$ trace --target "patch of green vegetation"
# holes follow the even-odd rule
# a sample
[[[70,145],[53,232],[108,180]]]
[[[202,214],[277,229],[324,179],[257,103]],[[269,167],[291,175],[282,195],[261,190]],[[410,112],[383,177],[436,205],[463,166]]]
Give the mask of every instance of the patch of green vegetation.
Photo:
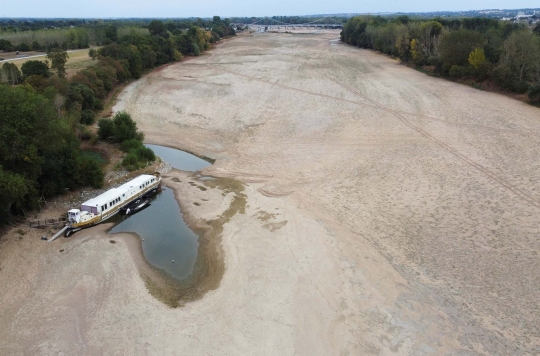
[[[103,118],[98,121],[98,135],[100,139],[119,144],[121,150],[127,153],[120,164],[125,167],[130,171],[138,170],[145,167],[148,163],[157,160],[153,151],[143,145],[144,133],[137,131],[137,126],[129,114],[125,112],[119,112],[112,118]]]
[[[112,244],[115,244],[116,242],[116,241],[111,239],[111,240],[108,241]]]
[[[100,153],[92,150],[82,150],[81,155],[82,157],[87,158],[92,160],[98,164],[102,166],[102,165],[106,164],[106,160],[104,159]]]
[[[472,83],[471,86],[476,89],[481,90],[485,90],[485,88],[480,84],[476,83]]]

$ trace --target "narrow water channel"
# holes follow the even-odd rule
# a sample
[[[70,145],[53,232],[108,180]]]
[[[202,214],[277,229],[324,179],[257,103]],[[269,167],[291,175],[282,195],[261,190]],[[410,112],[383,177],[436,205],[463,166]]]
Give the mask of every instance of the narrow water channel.
[[[205,168],[212,165],[212,163],[198,157],[189,153],[179,150],[167,147],[157,145],[149,144],[145,144],[145,146],[153,150],[156,155],[160,157],[167,162],[174,168],[179,170],[188,171],[194,172]]]
[[[141,239],[144,257],[151,265],[163,271],[179,281],[184,280],[192,274],[198,252],[199,238],[184,222],[183,215],[172,189],[164,187],[161,193],[151,199],[151,205],[145,209],[133,215],[123,216],[118,215],[111,219],[116,225],[108,232],[112,234],[122,232],[136,233]],[[155,154],[171,164],[173,168],[188,171],[196,171],[212,165],[210,163],[186,152],[166,147],[154,145],[145,145],[153,150]]]

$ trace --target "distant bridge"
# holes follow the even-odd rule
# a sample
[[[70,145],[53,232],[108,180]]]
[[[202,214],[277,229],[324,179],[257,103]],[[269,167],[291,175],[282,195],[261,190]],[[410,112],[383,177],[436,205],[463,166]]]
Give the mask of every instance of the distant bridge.
[[[279,29],[291,30],[296,29],[336,29],[343,28],[343,23],[335,19],[330,17],[326,17],[316,20],[309,22],[298,24],[294,24],[286,23],[270,18],[266,17],[258,20],[249,24],[245,24],[251,29],[254,29],[268,31]]]

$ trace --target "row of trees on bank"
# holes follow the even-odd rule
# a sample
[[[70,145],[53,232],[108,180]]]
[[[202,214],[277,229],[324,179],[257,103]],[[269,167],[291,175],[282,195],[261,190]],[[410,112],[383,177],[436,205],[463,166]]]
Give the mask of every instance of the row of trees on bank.
[[[490,80],[509,91],[520,93],[529,92],[529,96],[532,101],[540,100],[537,93],[540,80],[540,24],[533,30],[520,25],[487,18],[456,19],[452,20],[440,19],[417,21],[412,21],[406,16],[391,19],[369,16],[352,17],[345,25],[341,35],[342,41],[362,48],[373,49],[401,59],[403,62],[422,67],[439,75],[456,79],[471,78],[479,81]]]
[[[82,140],[100,140],[116,144],[127,154],[122,163],[129,170],[137,169],[155,159],[153,152],[142,145],[143,136],[127,113],[120,113],[111,119],[103,119],[99,121],[98,137],[94,137],[85,126],[94,123],[97,113],[104,108],[105,97],[118,85],[139,77],[145,72],[163,64],[180,60],[183,55],[197,55],[210,48],[212,43],[221,38],[217,31],[224,34],[233,35],[227,22],[214,16],[215,28],[209,29],[194,27],[173,34],[162,21],[153,21],[148,24],[148,33],[144,35],[136,32],[121,36],[111,31],[109,43],[98,49],[90,49],[89,56],[95,60],[95,64],[78,72],[70,78],[66,78],[64,66],[68,57],[66,52],[60,48],[55,48],[49,53],[47,62],[29,60],[20,68],[9,62],[3,64],[0,70],[0,225],[10,221],[13,217],[39,207],[39,201],[62,193],[67,189],[74,189],[85,186],[100,187],[103,183],[102,163],[92,153],[80,149]]]
[[[53,86],[40,93],[30,85],[9,86],[0,84],[0,223],[8,223],[12,215],[23,214],[27,211],[37,208],[40,198],[46,198],[62,193],[67,189],[73,189],[84,186],[100,187],[103,182],[103,173],[99,164],[95,159],[80,149],[80,142],[72,128],[72,122],[69,116],[60,114],[56,105],[57,93]]]
[[[234,35],[234,31],[231,27],[228,19],[222,20],[219,16],[215,16],[211,19],[189,19],[161,21],[140,19],[128,20],[97,20],[77,21],[72,25],[67,26],[68,22],[61,20],[54,26],[48,22],[49,28],[43,27],[44,23],[29,28],[27,22],[15,21],[8,21],[10,26],[3,26],[0,18],[0,51],[10,52],[15,51],[48,51],[53,48],[59,47],[65,50],[72,49],[79,49],[105,45],[121,40],[125,35],[140,35],[145,36],[149,34],[164,36],[169,35],[178,36],[193,27],[201,28],[209,31],[215,40],[225,37]],[[36,30],[27,30],[34,27]]]

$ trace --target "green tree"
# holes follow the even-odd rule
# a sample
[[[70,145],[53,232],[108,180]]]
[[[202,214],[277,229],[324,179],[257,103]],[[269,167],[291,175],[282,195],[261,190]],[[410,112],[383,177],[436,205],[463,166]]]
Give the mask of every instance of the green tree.
[[[28,77],[34,75],[38,75],[42,76],[46,78],[49,77],[49,69],[48,65],[44,62],[36,60],[30,60],[22,64],[21,68],[22,74],[26,77]]]
[[[5,52],[11,52],[15,50],[14,46],[13,45],[10,41],[4,39],[0,39],[0,50],[4,51]]]
[[[470,65],[476,69],[479,69],[486,61],[486,59],[483,48],[477,48],[469,54],[469,56],[468,61]]]
[[[422,48],[426,56],[432,56],[437,46],[439,37],[442,33],[443,28],[442,24],[436,21],[428,21],[422,23],[421,26],[420,36],[419,37]]]
[[[67,101],[67,107],[70,108],[76,103],[79,103],[81,106],[81,110],[93,110],[95,105],[96,100],[95,96],[94,91],[84,84],[74,83],[70,85]]]
[[[62,48],[56,47],[51,50],[47,55],[47,59],[51,61],[51,68],[56,69],[57,69],[58,73],[58,75],[61,79],[65,77],[65,65],[69,57],[68,53],[64,50]]]
[[[150,45],[139,45],[137,47],[140,54],[141,59],[143,68],[146,69],[150,69],[155,67],[157,59],[157,57],[156,53]]]
[[[538,71],[540,71],[540,38],[529,31],[525,29],[526,30],[517,31],[513,32],[505,41],[503,45],[504,54],[501,60],[501,65],[507,65],[514,74],[516,79],[521,82],[521,81],[531,79],[536,76],[540,80]]]
[[[100,140],[105,141],[113,141],[115,140],[114,133],[114,124],[112,120],[108,118],[102,118],[98,120],[98,136]]]
[[[97,59],[98,55],[98,51],[94,48],[90,48],[88,53],[90,58],[93,60]]]
[[[105,140],[116,143],[121,143],[125,141],[136,139],[136,140],[143,141],[144,137],[143,133],[137,131],[137,126],[136,124],[128,113],[124,111],[120,111],[111,119],[103,118],[98,121],[98,136],[101,140]]]
[[[118,33],[117,28],[116,26],[112,24],[105,29],[105,35],[106,39],[110,42],[117,42],[118,40]]]
[[[22,80],[22,74],[21,72],[16,65],[12,63],[6,62],[6,64],[5,62],[0,70],[0,82],[9,83],[7,84],[15,85],[19,84]]]
[[[111,44],[101,47],[99,50],[99,55],[102,56],[108,57],[122,61],[123,60],[127,61],[129,71],[132,77],[136,78],[140,78],[142,71],[142,60],[136,46],[132,45],[125,45]]]
[[[443,69],[445,72],[449,70],[452,65],[467,66],[469,55],[475,48],[483,48],[484,42],[485,42],[482,34],[471,30],[460,30],[446,33],[442,36],[439,48],[441,59],[443,63]]]
[[[0,224],[4,224],[7,223],[14,206],[19,208],[23,206],[25,196],[29,193],[31,183],[21,175],[12,173],[8,171],[3,170],[2,166],[0,166]]]
[[[13,189],[10,194],[12,203],[9,208],[11,213],[16,213],[28,208],[37,207],[37,197],[43,195],[48,196],[62,192],[66,188],[74,188],[81,185],[73,177],[74,172],[81,169],[77,163],[78,156],[80,155],[79,142],[74,133],[64,120],[60,119],[52,102],[46,97],[37,93],[34,89],[27,85],[12,87],[0,85],[0,164],[4,172],[9,172],[6,179],[5,173],[3,178],[11,182],[18,181],[14,178],[23,177],[27,189],[23,190],[20,182],[16,185],[17,199],[13,200]],[[44,92],[52,98],[55,90],[48,89]],[[7,209],[5,205],[0,209]]]
[[[114,129],[115,141],[120,143],[124,141],[136,138],[140,138],[142,139],[140,135],[137,131],[137,126],[136,124],[128,113],[124,111],[116,113],[113,119]]]
[[[156,36],[162,36],[166,35],[166,31],[165,26],[163,22],[159,20],[152,20],[148,26],[149,32],[150,30],[151,35]]]
[[[413,61],[418,64],[422,64],[425,58],[422,48],[418,40],[416,39],[412,39],[410,45],[410,50],[412,57]]]
[[[539,82],[530,86],[529,90],[528,91],[528,95],[530,102],[536,104],[540,104],[540,82]]]

